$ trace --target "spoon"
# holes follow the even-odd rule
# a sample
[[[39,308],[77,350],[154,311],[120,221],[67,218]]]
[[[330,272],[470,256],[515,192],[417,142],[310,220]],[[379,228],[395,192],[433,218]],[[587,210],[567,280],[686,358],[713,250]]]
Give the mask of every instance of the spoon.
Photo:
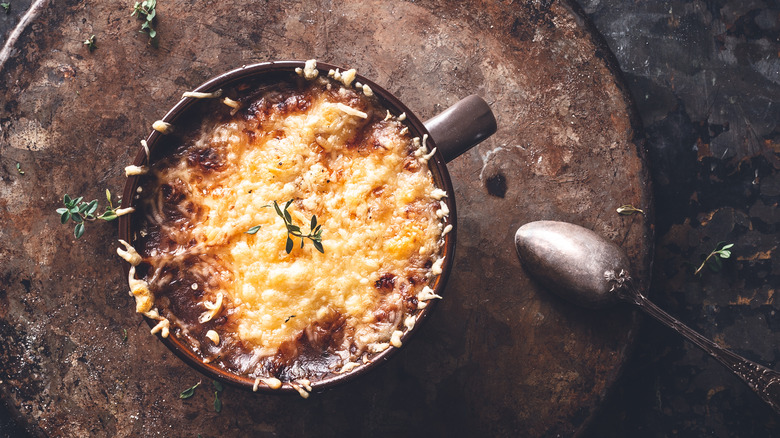
[[[652,303],[634,286],[629,271],[628,257],[618,246],[586,228],[569,223],[552,221],[538,221],[523,225],[516,231],[515,242],[518,255],[527,272],[541,284],[571,302],[592,309],[604,308],[622,301],[633,303],[646,313],[677,332],[720,362],[738,376],[778,413],[780,413],[780,373],[741,357],[699,334]]]

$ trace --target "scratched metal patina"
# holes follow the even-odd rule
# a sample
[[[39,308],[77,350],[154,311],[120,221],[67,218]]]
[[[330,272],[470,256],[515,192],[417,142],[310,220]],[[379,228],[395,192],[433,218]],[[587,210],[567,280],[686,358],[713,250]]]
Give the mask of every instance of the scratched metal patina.
[[[0,395],[33,433],[55,436],[220,436],[229,434],[300,436],[410,436],[421,435],[544,436],[571,435],[582,429],[619,371],[635,328],[634,314],[617,309],[596,313],[579,310],[545,293],[527,279],[518,262],[512,240],[517,226],[538,219],[568,220],[591,228],[627,249],[639,278],[648,278],[652,240],[650,221],[642,215],[618,216],[614,209],[629,202],[653,214],[643,153],[626,91],[617,82],[608,52],[565,2],[398,2],[349,0],[340,2],[160,2],[156,27],[160,44],[151,46],[124,1],[52,3],[25,29],[0,74],[3,106],[0,110],[0,257]],[[123,186],[122,172],[151,125],[187,91],[214,75],[243,64],[278,59],[316,58],[355,68],[395,93],[425,119],[471,93],[483,95],[495,109],[499,133],[450,165],[458,205],[459,239],[454,269],[444,298],[422,331],[384,366],[342,387],[308,398],[256,395],[229,388],[222,393],[222,412],[213,412],[214,392],[206,381],[190,399],[179,400],[179,392],[202,379],[162,346],[136,313],[117,256],[114,224],[89,223],[84,237],[76,241],[54,212],[65,192],[99,199],[107,187],[116,192]],[[98,48],[90,53],[81,42],[95,33]]]

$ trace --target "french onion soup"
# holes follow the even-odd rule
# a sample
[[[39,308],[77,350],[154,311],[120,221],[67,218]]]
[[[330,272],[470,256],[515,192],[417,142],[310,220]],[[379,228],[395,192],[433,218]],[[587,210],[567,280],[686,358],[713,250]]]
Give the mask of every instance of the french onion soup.
[[[259,82],[243,83],[222,93],[189,93],[203,99],[197,103],[200,113],[189,125],[173,126],[160,122],[154,128],[167,134],[151,154],[151,166],[128,166],[128,174],[140,174],[132,222],[134,241],[118,251],[132,266],[129,280],[137,311],[159,322],[152,331],[179,338],[203,361],[269,388],[288,386],[307,396],[313,382],[360,367],[385,349],[401,346],[401,336],[413,327],[422,308],[436,296],[432,288],[442,271],[444,238],[450,229],[445,191],[437,187],[427,162],[433,157],[425,138],[411,136],[404,114],[395,114],[382,105],[369,86],[354,82],[354,70],[321,74],[312,61],[295,73],[278,73]]]

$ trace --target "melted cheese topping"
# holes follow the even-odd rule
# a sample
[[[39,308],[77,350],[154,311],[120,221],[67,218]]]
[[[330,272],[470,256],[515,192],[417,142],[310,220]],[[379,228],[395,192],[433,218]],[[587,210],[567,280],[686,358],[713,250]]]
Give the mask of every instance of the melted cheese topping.
[[[242,114],[204,128],[198,138],[170,161],[154,168],[156,180],[146,213],[149,222],[160,228],[161,241],[148,251],[151,267],[147,280],[165,296],[166,285],[176,281],[165,273],[186,270],[193,279],[182,289],[192,293],[202,323],[218,324],[223,344],[251,351],[252,359],[240,370],[256,376],[272,377],[277,373],[250,369],[262,358],[277,355],[291,342],[320,342],[322,328],[327,334],[339,360],[328,366],[335,371],[360,357],[365,352],[380,352],[390,345],[399,346],[402,330],[412,327],[419,299],[439,298],[428,286],[441,271],[442,219],[447,213],[443,190],[436,188],[425,160],[420,158],[419,139],[413,142],[401,121],[384,119],[385,109],[350,89],[325,87],[326,79],[318,80],[303,89],[242,103]],[[308,235],[313,215],[321,226],[323,253],[317,251],[311,240],[290,236],[283,220],[270,205],[275,200],[281,205],[290,200],[290,222]],[[173,315],[173,320],[186,328],[186,317]],[[175,198],[179,207],[163,206],[167,198]],[[166,209],[176,211],[175,220],[165,215]],[[294,241],[291,251],[286,251],[288,236]],[[161,302],[162,310],[174,296]],[[342,340],[333,334],[338,332],[346,335]]]

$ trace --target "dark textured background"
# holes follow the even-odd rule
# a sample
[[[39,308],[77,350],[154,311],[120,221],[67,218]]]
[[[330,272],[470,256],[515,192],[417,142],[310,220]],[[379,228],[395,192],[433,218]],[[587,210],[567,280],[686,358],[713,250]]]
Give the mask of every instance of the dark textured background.
[[[651,1],[592,0],[579,2],[614,52],[636,102],[646,130],[656,205],[656,246],[652,298],[657,304],[700,332],[748,358],[778,369],[780,356],[780,305],[775,297],[780,271],[777,257],[780,186],[778,175],[780,144],[780,6],[777,1]],[[780,419],[739,380],[706,355],[654,321],[645,322],[631,358],[588,436],[663,437],[667,436],[780,437]],[[734,243],[734,252],[721,273],[705,272],[701,279],[693,276],[690,269],[721,240]]]
[[[774,296],[778,282],[778,221],[780,129],[780,5],[775,1],[676,1],[594,0],[579,2],[615,54],[645,126],[656,204],[656,246],[652,298],[657,304],[697,330],[749,358],[778,369],[780,329],[779,305]],[[711,359],[664,327],[649,320],[642,328],[632,356],[587,435],[595,437],[656,437],[673,436],[780,437],[779,418],[736,378]],[[733,254],[721,273],[707,272],[700,278],[692,276],[692,267],[721,240],[735,243]],[[11,0],[11,14],[0,16],[0,32],[4,39],[30,1]],[[7,436],[21,435],[1,412],[0,431]]]

